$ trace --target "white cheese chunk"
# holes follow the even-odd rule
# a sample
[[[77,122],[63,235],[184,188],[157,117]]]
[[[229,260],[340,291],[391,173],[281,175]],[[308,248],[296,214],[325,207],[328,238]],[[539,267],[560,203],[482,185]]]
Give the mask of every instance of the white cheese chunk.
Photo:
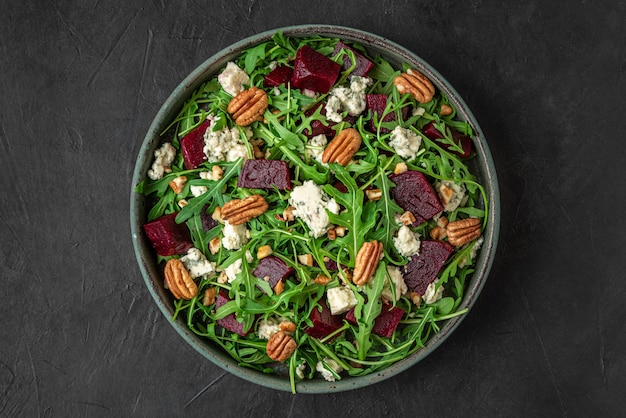
[[[266,319],[261,319],[258,324],[257,333],[260,339],[269,340],[270,337],[281,330],[280,326],[280,322],[281,322],[278,318],[274,317],[269,317]]]
[[[419,253],[420,244],[419,235],[418,233],[414,233],[408,226],[403,225],[400,228],[397,235],[393,239],[394,245],[400,254],[406,257],[410,257]]]
[[[236,225],[234,226],[226,221],[224,225],[223,232],[224,236],[221,241],[225,249],[232,250],[237,250],[239,249],[248,242],[250,235],[250,231],[247,229],[245,224]]]
[[[351,288],[347,286],[338,286],[340,287],[331,288],[327,290],[327,301],[332,315],[338,315],[346,312],[356,306],[357,300]]]
[[[176,155],[176,151],[174,147],[168,142],[166,142],[158,149],[154,151],[154,155],[155,159],[150,170],[148,170],[148,177],[153,180],[158,180],[162,179],[166,168],[170,167]]]
[[[401,126],[397,126],[391,133],[390,138],[389,145],[391,145],[399,156],[407,160],[411,160],[415,158],[420,147],[421,143],[421,137],[410,129],[402,128]]]
[[[224,273],[226,274],[228,283],[232,283],[237,277],[238,274],[242,272],[242,259],[237,259],[237,260],[224,269]]]
[[[405,282],[400,269],[396,266],[388,265],[387,267],[387,271],[391,280],[392,284],[395,288],[395,300],[398,301],[401,297],[404,294],[409,290]],[[394,300],[393,294],[388,281],[386,281],[382,294],[383,297],[390,301]]]
[[[326,106],[326,116],[327,120],[338,123],[342,121],[341,110],[347,110],[349,115],[356,116],[362,113],[366,107],[366,97],[365,92],[367,88],[373,82],[369,77],[351,76],[350,88],[341,86],[333,88],[329,94]]]
[[[324,363],[329,367],[338,375],[343,369],[339,364],[332,359],[328,358],[324,358],[324,362],[320,361],[316,365],[316,370],[323,376],[325,380],[332,382],[336,380],[334,376],[324,365]]]
[[[228,62],[224,71],[218,75],[218,81],[224,90],[230,95],[235,96],[244,90],[244,85],[250,85],[250,78],[246,73],[233,62]]]
[[[443,290],[444,290],[443,286],[436,288],[437,283],[438,279],[433,282],[429,284],[422,298],[425,304],[432,304],[436,302],[442,298]]]
[[[225,126],[222,130],[214,131],[208,128],[204,135],[204,146],[203,151],[209,163],[224,161],[234,161],[239,157],[246,159],[248,156],[247,148],[241,139],[239,131],[237,127],[229,128]]]
[[[194,197],[196,197],[200,196],[205,193],[208,192],[208,188],[205,186],[197,186],[191,185],[190,187],[190,191]]]
[[[306,146],[306,154],[308,158],[313,159],[321,163],[322,163],[322,157],[325,147],[328,142],[327,138],[324,134],[320,134],[311,138],[308,142]]]
[[[212,274],[216,271],[215,263],[209,261],[199,249],[195,248],[190,248],[187,252],[187,254],[180,259],[192,278],[196,278],[202,276],[208,276]]]
[[[324,193],[320,186],[316,185],[313,181],[307,180],[300,186],[293,187],[289,200],[290,205],[296,208],[293,212],[294,216],[301,218],[310,229],[310,235],[317,238],[325,234],[331,226],[330,220],[326,211],[327,210],[335,214],[339,213],[340,208],[336,201]]]

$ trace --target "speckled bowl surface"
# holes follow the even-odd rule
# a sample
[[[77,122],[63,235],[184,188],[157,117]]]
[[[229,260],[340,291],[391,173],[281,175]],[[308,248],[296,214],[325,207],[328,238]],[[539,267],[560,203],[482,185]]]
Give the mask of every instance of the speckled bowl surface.
[[[279,29],[287,36],[300,37],[315,35],[334,37],[358,43],[365,47],[371,57],[380,54],[398,68],[404,62],[421,71],[440,89],[445,92],[449,99],[457,107],[457,117],[470,123],[476,134],[473,144],[476,154],[474,170],[486,190],[488,200],[488,222],[484,234],[484,243],[476,261],[475,271],[469,283],[465,298],[459,309],[471,308],[482,290],[495,256],[499,230],[500,204],[497,179],[494,165],[486,140],[478,123],[467,106],[454,89],[436,70],[414,53],[403,47],[382,37],[351,28],[327,25],[305,25],[279,28],[244,39],[224,49],[208,59],[184,79],[169,97],[158,112],[149,129],[138,154],[132,180],[130,222],[135,253],[148,290],[168,321],[172,316],[174,309],[169,293],[163,286],[163,279],[156,262],[154,250],[142,231],[148,210],[143,196],[134,192],[134,187],[143,180],[152,163],[154,150],[161,144],[159,134],[177,115],[183,104],[200,85],[212,77],[229,61],[238,56],[242,50],[271,39],[272,35]],[[364,387],[389,378],[413,366],[438,348],[462,322],[464,315],[449,320],[443,324],[440,332],[429,339],[425,347],[382,371],[361,377],[344,376],[340,381],[332,382],[317,380],[297,382],[298,393],[327,393]],[[186,342],[212,362],[236,376],[266,387],[287,391],[291,390],[288,377],[263,373],[238,366],[234,360],[218,347],[201,339],[190,331],[182,321],[177,320],[170,323]]]

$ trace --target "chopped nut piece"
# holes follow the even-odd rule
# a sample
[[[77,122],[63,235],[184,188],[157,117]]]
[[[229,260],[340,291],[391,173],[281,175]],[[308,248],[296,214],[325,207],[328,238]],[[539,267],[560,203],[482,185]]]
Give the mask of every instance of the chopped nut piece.
[[[451,188],[446,185],[446,184],[443,183],[439,186],[438,193],[444,206],[448,205],[453,197],[455,193],[455,191]]]
[[[411,300],[413,303],[415,305],[419,307],[421,303],[422,299],[421,295],[418,293],[414,291],[411,291],[410,294]]]
[[[301,255],[298,255],[298,260],[301,264],[309,266],[313,266],[313,258],[311,254],[305,254]]]
[[[223,270],[218,277],[217,280],[217,282],[221,284],[226,284],[228,281],[228,277],[227,275]]]
[[[315,283],[321,285],[325,286],[326,285],[331,281],[329,277],[319,274],[314,280]]]
[[[335,230],[336,235],[339,237],[344,237],[346,233],[346,228],[342,226],[338,226],[334,228]]]
[[[283,212],[283,219],[290,222],[295,220],[295,216],[294,214],[295,208],[292,206],[288,206]]]
[[[290,321],[284,321],[279,324],[280,329],[286,333],[293,333],[296,329],[296,324]]]
[[[453,110],[450,106],[446,104],[442,104],[441,107],[440,111],[440,115],[445,116],[452,114]]]
[[[400,221],[404,224],[402,225],[408,226],[412,224],[416,221],[416,219],[412,212],[408,211],[405,211],[400,217]]]
[[[204,306],[208,306],[213,304],[214,302],[215,304],[216,294],[216,287],[210,287],[205,290],[204,297],[202,302]]]
[[[272,247],[268,245],[264,245],[260,247],[259,247],[257,251],[257,259],[262,259],[272,254],[273,252]]]
[[[446,229],[439,226],[434,227],[429,233],[430,237],[435,240],[443,240],[446,236]]]
[[[216,206],[212,215],[212,218],[217,222],[223,224],[224,222],[224,221],[221,214],[221,208],[220,206]]]
[[[442,216],[436,220],[437,226],[441,227],[442,228],[446,228],[449,222],[447,218],[448,217]]]
[[[221,246],[221,240],[219,236],[215,236],[209,243],[209,249],[211,253],[211,254],[216,255],[219,250]]]
[[[335,240],[337,236],[336,231],[334,228],[330,228],[327,233],[327,236],[329,240]]]
[[[284,282],[281,280],[279,280],[274,287],[274,293],[278,296],[283,292],[284,288]]]
[[[188,205],[188,201],[185,199],[180,199],[178,202],[179,207],[183,208]]]
[[[400,174],[406,172],[408,169],[407,163],[401,162],[396,165],[394,170],[394,174]]]
[[[216,165],[215,164],[212,168],[212,179],[216,181],[222,179],[223,175],[223,170],[220,166]]]
[[[180,176],[175,178],[168,183],[170,188],[177,194],[183,193],[182,192],[187,181],[187,178],[184,176]]]
[[[365,191],[367,196],[370,201],[377,201],[381,199],[382,197],[382,190],[378,189],[370,189]]]

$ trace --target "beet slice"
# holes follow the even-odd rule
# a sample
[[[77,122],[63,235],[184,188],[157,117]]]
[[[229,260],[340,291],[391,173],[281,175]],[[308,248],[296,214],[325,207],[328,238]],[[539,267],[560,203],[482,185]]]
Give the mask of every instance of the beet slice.
[[[291,190],[292,186],[289,168],[287,162],[280,160],[251,159],[245,161],[238,179],[237,187],[246,188],[271,189],[275,187],[280,190]]]
[[[398,204],[404,210],[412,212],[416,220],[411,226],[417,226],[430,219],[435,215],[443,210],[443,206],[440,202],[436,193],[423,173],[409,170],[403,173],[390,175],[389,179],[397,185],[390,190],[391,196]]]
[[[181,153],[183,157],[185,169],[194,169],[201,165],[201,164],[208,159],[204,153],[204,134],[211,124],[211,120],[207,119],[201,124],[185,135],[180,141],[181,149]]]
[[[306,89],[316,92],[323,93],[327,93],[336,81],[340,71],[341,66],[313,49],[307,45],[303,45],[296,53],[293,76],[291,80],[293,87],[301,90]]]
[[[335,55],[343,49],[349,50],[354,52],[357,62],[355,67],[351,75],[353,75],[365,77],[374,66],[374,63],[363,55],[341,41],[338,42],[332,54]],[[342,70],[344,71],[348,69],[353,65],[352,60],[349,55],[345,55],[343,59]]]
[[[436,142],[445,149],[462,158],[468,157],[470,155],[472,148],[472,143],[469,137],[452,128],[449,128],[454,142],[462,147],[464,153],[461,153],[455,150],[450,150],[451,146],[449,144],[445,144],[438,139],[444,138],[440,131],[436,129],[434,122],[430,122],[422,128],[422,133],[428,138]]]
[[[304,129],[303,134],[309,139],[318,135],[323,134],[330,140],[334,137],[336,133],[334,129],[332,129],[336,124],[336,123],[328,121],[326,126],[319,120],[313,120],[311,123],[311,129]],[[309,117],[315,113],[320,106],[322,106],[321,115],[326,115],[324,102],[318,102],[316,105],[306,110],[303,114],[307,117]]]
[[[288,266],[279,258],[270,255],[260,260],[258,266],[253,271],[254,276],[261,279],[269,278],[268,282],[271,288],[273,289],[279,281],[283,281],[295,273],[294,269]]]
[[[322,298],[319,302],[321,308],[321,312],[316,306],[312,311],[309,317],[314,326],[305,328],[304,332],[314,338],[322,338],[334,332],[343,325],[342,315],[332,315],[330,309],[327,304],[325,298]]]
[[[193,243],[191,239],[190,232],[186,224],[178,224],[175,220],[178,212],[165,215],[150,222],[143,225],[143,229],[159,256],[169,256],[179,254],[184,254],[189,249],[193,247]]]
[[[453,251],[454,249],[451,245],[444,241],[439,241],[425,240],[421,241],[419,254],[410,258],[409,262],[403,267],[403,276],[408,288],[423,296],[429,284],[436,280],[437,275]]]
[[[246,336],[248,332],[244,331],[244,323],[238,321],[235,314],[231,313],[225,317],[217,320],[216,323],[220,326],[232,332],[242,336]],[[231,300],[228,296],[227,291],[223,289],[221,289],[218,294],[216,299],[215,306],[216,311],[222,306]]]
[[[366,108],[372,113],[372,118],[368,121],[367,128],[370,132],[377,132],[373,116],[376,112],[380,116],[383,114],[387,104],[388,95],[382,94],[366,94]],[[396,120],[395,112],[391,112],[384,116],[381,122],[392,122]],[[402,109],[402,115],[403,119],[407,119],[409,108],[405,106]],[[387,128],[381,127],[381,133],[388,133],[392,131]]]
[[[287,84],[291,80],[293,73],[293,69],[286,65],[280,65],[275,68],[269,73],[265,76],[264,81],[264,87],[277,87],[283,84]]]
[[[388,338],[391,337],[405,313],[401,308],[390,305],[383,305],[381,312],[374,321],[372,332],[377,335]],[[348,322],[354,325],[357,325],[357,321],[354,315],[354,309],[352,309],[346,314],[345,318]]]

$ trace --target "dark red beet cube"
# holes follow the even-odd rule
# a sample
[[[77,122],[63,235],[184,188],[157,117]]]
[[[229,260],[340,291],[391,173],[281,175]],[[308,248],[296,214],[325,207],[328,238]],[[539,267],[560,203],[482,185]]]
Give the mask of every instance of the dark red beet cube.
[[[470,155],[472,148],[472,143],[469,137],[452,128],[449,128],[454,142],[462,147],[463,151],[462,153],[452,149],[450,152],[464,158]],[[434,122],[430,122],[422,128],[422,133],[428,138],[434,141],[447,150],[450,150],[451,146],[443,143],[439,140],[444,137],[435,126]]]
[[[403,276],[408,288],[423,296],[429,284],[435,281],[439,272],[453,251],[454,249],[451,245],[443,241],[437,241],[425,240],[421,241],[419,254],[410,258],[409,262],[404,267]]]
[[[388,338],[391,337],[397,326],[404,315],[405,312],[400,308],[389,305],[383,305],[381,312],[376,318],[373,325],[372,332],[377,335]],[[357,321],[354,315],[354,309],[352,309],[346,314],[345,319],[352,324],[356,326]]]
[[[293,69],[286,65],[280,65],[275,68],[269,73],[265,76],[264,81],[264,87],[275,87],[279,86],[283,84],[287,84],[291,79],[293,74]]]
[[[443,206],[440,202],[436,193],[423,173],[409,170],[403,173],[390,175],[389,179],[397,185],[390,190],[391,196],[398,204],[404,210],[412,212],[416,220],[412,226],[417,226],[430,219],[435,215],[443,210]]]
[[[268,282],[271,288],[274,288],[279,281],[283,281],[295,273],[294,269],[286,265],[281,259],[274,256],[268,256],[260,260],[258,266],[253,271],[254,276],[261,279],[269,278]]]
[[[203,151],[204,145],[204,134],[211,124],[211,120],[205,120],[204,122],[185,135],[180,141],[181,149],[181,153],[183,157],[185,169],[194,169],[201,165],[207,158]]]
[[[143,225],[143,229],[159,256],[169,256],[177,254],[184,254],[189,249],[193,247],[189,229],[185,223],[179,224],[175,220],[178,212],[165,215],[150,222]]]
[[[355,67],[351,75],[361,76],[365,77],[374,66],[373,62],[352,48],[341,41],[339,41],[336,46],[332,54],[335,55],[343,49],[349,50],[354,52],[357,62]],[[343,59],[342,71],[349,69],[353,63],[349,55],[345,55]]]
[[[340,65],[314,50],[310,46],[304,45],[297,51],[294,66],[294,70],[292,78],[292,83],[293,87],[301,90],[306,89],[316,92],[323,93],[327,93],[336,81],[340,71]]]
[[[313,322],[313,327],[307,327],[304,331],[305,333],[314,338],[322,338],[334,332],[343,325],[342,316],[340,315],[332,315],[329,307],[328,307],[325,299],[321,299],[319,303],[321,307],[321,312],[316,306],[312,311],[309,318]]]
[[[218,225],[218,222],[213,218],[212,213],[207,213],[207,211],[209,207],[209,205],[205,205],[203,209],[200,212],[200,216],[202,224],[203,232],[207,232],[212,229]]]
[[[238,179],[237,187],[246,188],[273,189],[274,187],[280,190],[291,190],[291,181],[289,168],[287,162],[280,160],[250,159],[245,161]]]
[[[396,116],[395,112],[388,113],[381,121],[380,118],[384,112],[387,104],[388,96],[384,94],[366,94],[366,108],[371,111],[372,117],[368,122],[367,128],[371,132],[377,132],[373,114],[377,113],[379,122],[392,122],[396,120]],[[403,119],[407,119],[409,108],[405,106],[402,109],[402,115]],[[381,127],[381,133],[389,133],[391,130],[387,128]]]
[[[313,120],[311,123],[311,130],[307,129],[303,130],[303,134],[309,139],[313,137],[318,135],[323,134],[330,140],[334,137],[336,133],[334,129],[332,129],[335,124],[334,122],[327,122],[327,126],[319,120]],[[325,116],[325,107],[324,103],[320,102],[314,106],[306,110],[303,114],[307,117],[309,117],[315,113],[319,107],[322,107],[320,114]]]
[[[244,329],[244,323],[238,321],[235,314],[231,313],[225,317],[217,320],[217,324],[222,327],[232,332],[242,336],[244,336],[248,333]],[[227,291],[221,288],[216,299],[215,306],[216,311],[222,306],[231,300],[228,296]]]

